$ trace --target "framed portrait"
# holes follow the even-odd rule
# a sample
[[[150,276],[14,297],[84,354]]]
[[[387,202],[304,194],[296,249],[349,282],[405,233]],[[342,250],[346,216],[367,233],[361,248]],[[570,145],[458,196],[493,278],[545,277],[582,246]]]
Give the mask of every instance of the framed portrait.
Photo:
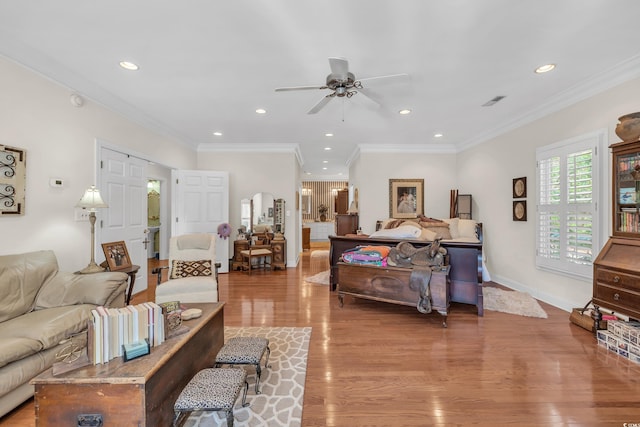
[[[116,241],[118,242],[103,243],[102,246],[105,257],[110,271],[119,271],[131,267],[132,264],[124,241]]]
[[[513,185],[512,189],[513,193],[513,198],[526,198],[527,194],[526,177],[522,177],[518,178],[514,178],[513,181]]]
[[[393,218],[413,218],[424,214],[424,179],[389,179],[389,216]]]
[[[513,221],[527,221],[527,211],[526,200],[521,200],[523,201],[513,201]]]

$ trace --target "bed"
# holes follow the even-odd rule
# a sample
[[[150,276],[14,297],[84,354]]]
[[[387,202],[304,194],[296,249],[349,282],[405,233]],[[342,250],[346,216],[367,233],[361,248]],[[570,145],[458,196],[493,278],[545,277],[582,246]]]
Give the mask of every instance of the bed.
[[[483,316],[483,297],[482,284],[483,280],[482,261],[482,223],[474,224],[477,238],[475,242],[467,241],[463,239],[456,239],[442,240],[440,244],[447,249],[448,259],[450,270],[450,287],[451,301],[453,302],[476,305],[478,316]],[[364,237],[350,235],[352,236],[330,236],[330,290],[335,292],[340,281],[338,264],[344,251],[363,245],[384,245],[392,247],[403,241],[407,241],[418,248],[428,245],[432,242],[426,240],[386,237]]]

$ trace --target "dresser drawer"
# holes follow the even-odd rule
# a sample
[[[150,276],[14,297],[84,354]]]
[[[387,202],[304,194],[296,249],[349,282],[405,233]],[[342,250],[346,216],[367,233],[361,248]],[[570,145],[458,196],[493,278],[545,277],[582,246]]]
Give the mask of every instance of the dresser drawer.
[[[620,288],[599,283],[594,290],[594,298],[605,301],[620,307],[627,307],[631,308],[640,306],[640,293],[623,289]],[[605,305],[609,307],[609,304]]]
[[[640,291],[640,277],[636,275],[622,273],[617,271],[604,268],[596,268],[596,279],[597,283],[606,284],[618,288],[628,289],[634,291]]]

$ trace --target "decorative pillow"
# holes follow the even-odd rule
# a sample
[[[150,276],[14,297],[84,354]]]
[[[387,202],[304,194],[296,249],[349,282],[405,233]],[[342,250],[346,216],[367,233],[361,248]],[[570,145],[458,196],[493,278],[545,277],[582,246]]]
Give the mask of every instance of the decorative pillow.
[[[475,220],[465,219],[459,219],[458,225],[459,237],[472,238],[477,238],[476,231],[476,227],[477,223]]]
[[[402,225],[398,227],[391,229],[385,229],[379,230],[371,234],[369,237],[376,237],[399,238],[408,238],[417,239],[420,237],[421,231],[420,229],[414,226],[406,225]]]
[[[210,260],[187,261],[177,260],[173,260],[171,271],[170,279],[175,279],[187,277],[204,276],[212,276],[212,264]]]
[[[451,218],[447,219],[443,219],[443,221],[449,224],[449,230],[452,238],[455,239],[459,237],[460,237],[458,225],[459,223],[459,218]]]
[[[452,238],[449,228],[449,224],[445,222],[421,222],[420,225],[424,228],[436,233],[438,238],[445,240],[453,239]]]
[[[420,235],[420,240],[433,241],[437,238],[438,234],[428,228],[423,228]]]
[[[392,219],[385,224],[384,229],[392,229],[397,228],[403,224],[406,220],[404,219]]]

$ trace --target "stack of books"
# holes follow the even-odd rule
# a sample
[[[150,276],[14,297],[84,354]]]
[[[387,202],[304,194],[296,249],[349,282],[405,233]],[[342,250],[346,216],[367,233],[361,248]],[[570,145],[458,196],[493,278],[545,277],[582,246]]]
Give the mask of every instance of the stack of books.
[[[92,318],[89,322],[88,333],[88,358],[94,365],[108,362],[113,359],[124,355],[124,346],[137,343],[144,343],[148,340],[148,345],[152,347],[160,344],[165,341],[165,329],[163,309],[153,301],[136,305],[131,305],[121,308],[108,308],[100,306],[92,310]]]
[[[597,331],[598,344],[621,356],[630,360],[636,363],[640,363],[640,322],[634,321],[627,322],[619,320],[609,320],[607,323],[607,330],[601,330]]]

